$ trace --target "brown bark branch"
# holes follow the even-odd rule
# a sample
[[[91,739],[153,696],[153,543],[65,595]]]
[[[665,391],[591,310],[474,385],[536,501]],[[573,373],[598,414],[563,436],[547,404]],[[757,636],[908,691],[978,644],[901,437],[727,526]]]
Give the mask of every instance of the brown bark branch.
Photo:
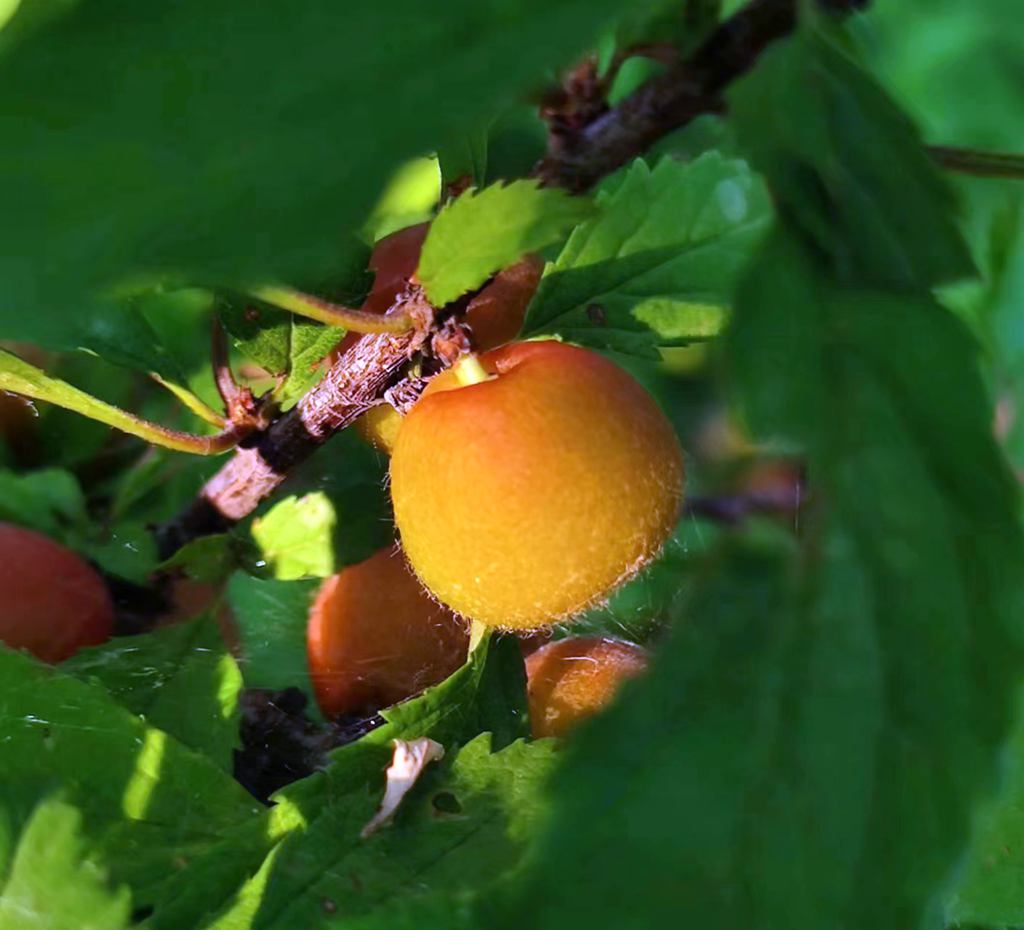
[[[532,171],[543,183],[581,192],[648,149],[656,141],[700,115],[722,110],[721,92],[751,68],[768,45],[792,31],[796,20],[797,0],[754,0],[717,27],[691,57],[649,81],[615,107],[606,111],[577,132],[555,132],[550,135],[548,154]],[[841,13],[865,6],[868,0],[820,0],[822,6]]]
[[[173,520],[157,528],[158,549],[165,558],[196,537],[223,531],[249,514],[282,483],[292,469],[305,460],[334,433],[345,427],[377,402],[394,383],[412,354],[419,349],[432,328],[433,312],[418,289],[401,296],[392,312],[414,314],[418,324],[414,331],[364,336],[334,362],[318,385],[301,398],[295,407],[239,448],[221,470],[209,480],[190,507]]]

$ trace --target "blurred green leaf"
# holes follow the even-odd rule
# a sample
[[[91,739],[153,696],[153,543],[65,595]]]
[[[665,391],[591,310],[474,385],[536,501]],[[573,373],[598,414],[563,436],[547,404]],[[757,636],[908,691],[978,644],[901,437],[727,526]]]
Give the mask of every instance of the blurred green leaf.
[[[540,930],[570,925],[599,927],[712,926],[723,929],[757,926],[803,927],[800,922],[773,922],[772,895],[759,896],[755,887],[762,855],[774,842],[791,844],[779,865],[789,864],[804,818],[794,817],[783,831],[772,814],[773,784],[782,788],[790,776],[788,766],[797,764],[785,742],[800,740],[788,726],[809,696],[799,691],[804,682],[787,679],[787,653],[799,647],[799,623],[792,577],[787,579],[791,547],[776,538],[746,542],[733,541],[707,561],[668,642],[647,676],[626,684],[609,710],[579,727],[548,789],[551,806],[521,873],[477,900],[475,926],[516,927],[526,919]]]
[[[150,525],[135,521],[122,521],[114,524],[108,528],[95,523],[90,524],[86,536],[78,545],[82,552],[93,561],[106,573],[132,582],[138,585],[146,585],[158,563],[156,544]]]
[[[0,389],[57,405],[149,442],[179,451],[210,455],[215,446],[203,447],[208,441],[206,437],[186,434],[142,419],[83,391],[66,382],[51,375],[0,348]]]
[[[952,926],[987,927],[1000,928],[1020,925],[1024,919],[1024,870],[1018,857],[1024,835],[1024,715],[1019,714],[1016,727],[1005,753],[1005,777],[1003,789],[998,796],[982,807],[977,817],[972,841],[947,905],[947,923]]]
[[[147,528],[139,523],[119,522],[109,527],[90,521],[84,496],[77,480],[70,472],[58,469],[46,469],[20,474],[0,469],[0,520],[32,529],[60,542],[98,564],[104,572],[138,583],[143,583],[156,565],[155,544]]]
[[[103,645],[82,650],[62,665],[63,670],[84,680],[95,679],[123,706],[214,761],[227,771],[231,770],[232,754],[238,739],[239,712],[238,701],[242,683],[241,672],[230,654],[212,615],[166,627],[147,634],[116,638]]]
[[[131,908],[131,894],[127,887],[110,888],[104,871],[93,863],[83,860],[85,842],[82,833],[82,815],[74,806],[56,797],[52,797],[39,803],[22,833],[6,883],[0,893],[0,926],[14,930],[124,930],[128,925]]]
[[[441,195],[441,176],[438,157],[419,157],[411,159],[398,167],[389,178],[363,227],[364,233],[373,243],[396,231],[428,220],[432,217]]]
[[[314,493],[299,497],[292,496],[278,502],[265,516],[253,520],[252,535],[272,576],[284,581],[307,577],[326,578],[334,572],[333,533],[336,519],[334,509],[329,499],[323,493]]]
[[[78,482],[71,473],[58,469],[43,469],[38,471],[20,474],[0,469],[0,520],[17,524],[59,540],[66,540],[68,536],[82,533],[87,525],[85,500]]]
[[[525,327],[526,334],[557,333],[573,341],[629,353],[655,355],[655,345],[682,344],[715,336],[723,325],[737,277],[762,236],[771,215],[765,187],[742,161],[728,160],[711,151],[688,165],[664,158],[653,170],[640,160],[612,179],[596,198],[601,214],[577,227],[554,264],[549,266],[529,309]]]
[[[274,5],[186,0],[155,14],[140,7],[127,10],[115,0],[94,0],[16,44],[0,60],[0,200],[5,206],[5,227],[0,233],[0,274],[5,293],[0,335],[27,313],[54,318],[73,313],[69,300],[138,272],[185,271],[208,280],[291,280],[328,273],[339,234],[357,225],[394,166],[487,116],[488,111],[582,49],[619,7],[619,0],[456,0],[424,16],[417,0],[345,7],[306,0],[283,11]]]
[[[484,283],[491,275],[530,253],[552,244],[594,212],[589,200],[572,197],[557,188],[541,188],[536,181],[523,180],[465,192],[443,208],[431,225],[422,249],[417,274],[433,304],[440,307]]]
[[[831,506],[832,545],[842,545],[842,559],[826,557],[820,598],[831,606],[820,609],[868,624],[876,685],[859,700],[876,715],[860,738],[876,733],[870,753],[848,747],[843,753],[852,791],[856,758],[887,773],[875,786],[869,803],[860,787],[844,801],[832,786],[834,810],[859,811],[863,873],[853,873],[830,897],[868,924],[902,926],[925,906],[937,907],[937,892],[964,840],[976,794],[991,789],[994,763],[1009,723],[1021,662],[1023,593],[1017,566],[1024,557],[1016,488],[990,434],[990,414],[967,330],[927,295],[897,295],[840,286],[823,275],[815,255],[780,233],[767,248],[741,291],[729,353],[748,417],[759,434],[801,440],[810,455],[812,487],[819,486]],[[902,826],[897,837],[885,826],[898,820]],[[833,585],[845,580],[845,594],[829,586]],[[868,785],[868,770],[857,776]]]
[[[922,148],[917,130],[876,83],[848,54],[806,25],[798,34],[768,49],[755,72],[734,86],[730,94],[730,109],[740,143],[784,207],[787,219],[824,253],[837,279],[885,287],[924,288],[972,274],[974,268],[955,223],[953,195]]]
[[[482,187],[487,183],[488,145],[488,128],[483,128],[461,134],[440,147],[437,157],[441,172],[441,181],[443,188],[468,176],[471,186]]]

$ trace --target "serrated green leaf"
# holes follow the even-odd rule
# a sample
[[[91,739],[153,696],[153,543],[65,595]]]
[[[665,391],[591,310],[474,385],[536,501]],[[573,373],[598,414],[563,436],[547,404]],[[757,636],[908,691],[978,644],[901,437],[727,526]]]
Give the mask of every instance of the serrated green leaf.
[[[442,306],[481,285],[493,274],[531,252],[536,252],[559,240],[574,226],[592,215],[593,209],[588,199],[571,197],[562,190],[540,187],[536,181],[522,180],[503,185],[498,184],[479,190],[471,189],[446,205],[432,223],[422,249],[417,275],[433,305]]]
[[[0,928],[7,930],[124,930],[128,925],[131,908],[131,895],[127,887],[111,888],[105,873],[93,863],[83,860],[84,848],[81,813],[72,805],[55,797],[39,803],[22,833],[8,877],[0,895]]]
[[[286,312],[259,301],[230,300],[220,303],[220,317],[234,344],[242,354],[274,376],[286,376],[276,394],[283,408],[290,407],[323,376],[324,368],[320,364],[345,335],[345,330],[339,327],[330,327]]]
[[[554,264],[549,266],[527,313],[525,333],[556,333],[576,342],[638,354],[653,355],[655,345],[677,345],[714,337],[724,324],[738,275],[764,233],[771,213],[765,188],[742,162],[707,153],[688,165],[664,158],[653,170],[640,160],[614,178],[596,199],[602,213],[576,229]]]
[[[233,751],[238,741],[239,708],[238,703],[242,685],[241,672],[226,646],[215,621],[208,617],[177,624],[147,634],[115,639],[100,646],[83,649],[62,665],[63,670],[84,680],[96,679],[122,705],[191,748],[206,755],[227,771],[231,771]]]
[[[482,732],[491,733],[495,748],[501,748],[529,734],[523,658],[516,637],[489,635],[484,637],[470,655],[467,663],[438,685],[426,689],[423,694],[383,710],[381,716],[385,722],[359,739],[332,752],[327,771],[286,787],[274,797],[279,803],[293,805],[310,816],[331,798],[371,783],[376,774],[385,767],[390,757],[392,739],[412,739],[426,736],[444,745],[466,743]]]
[[[335,805],[364,804],[376,796],[393,749],[391,740],[429,737],[449,747],[466,744],[482,733],[491,733],[491,746],[499,751],[527,734],[525,678],[519,645],[515,637],[484,637],[465,665],[446,680],[415,698],[383,711],[384,723],[358,740],[333,752],[326,770],[286,787],[274,796],[275,806],[264,816],[261,829],[244,828],[218,846],[201,854],[180,874],[170,879],[151,919],[152,930],[168,930],[205,925],[199,918],[231,906],[235,894],[277,842],[306,828]],[[242,892],[249,908],[238,906],[237,917],[243,927],[259,908],[260,896],[255,882]],[[273,866],[265,863],[263,877],[269,877]]]
[[[973,265],[955,224],[952,194],[921,146],[917,130],[877,84],[848,54],[808,27],[767,51],[755,72],[736,85],[730,94],[730,109],[741,145],[768,181],[795,226],[824,253],[838,280],[909,289],[924,288],[972,274]]]
[[[375,810],[383,783],[382,775],[370,792],[352,792],[323,811],[305,830],[294,834],[280,845],[227,911],[210,924],[210,930],[307,928],[328,927],[335,910],[351,919],[378,912],[385,922],[396,899],[441,889],[455,900],[461,893],[491,884],[496,876],[518,864],[531,828],[542,809],[540,788],[555,759],[553,742],[515,743],[493,754],[489,735],[483,735],[426,770],[400,806],[392,824],[363,840],[358,833]]]
[[[231,299],[221,301],[218,309],[220,319],[235,345],[244,356],[273,375],[282,375],[288,370],[293,317],[284,311],[254,300]],[[307,321],[310,326],[320,326],[312,321]]]
[[[185,860],[216,844],[224,834],[258,813],[259,805],[220,767],[119,705],[100,685],[85,682],[7,650],[0,650],[0,770],[0,782],[28,785],[37,801],[60,789],[82,809],[94,860],[109,869],[112,881],[132,886],[135,906],[144,906]]]
[[[344,336],[344,330],[338,327],[325,326],[292,315],[289,344],[288,377],[277,395],[283,409],[288,409],[321,379],[326,369],[322,363],[329,353],[337,346]]]
[[[23,38],[0,59],[0,134],[6,140],[0,160],[0,200],[5,206],[0,272],[6,296],[0,334],[16,314],[50,312],[78,293],[102,288],[130,273],[181,270],[216,280],[293,280],[329,272],[339,232],[356,227],[397,163],[435,147],[439,140],[486,117],[490,110],[581,50],[620,5],[614,0],[456,0],[425,15],[417,0],[344,7],[304,0],[283,16],[278,8],[253,3],[242,9],[228,0],[185,0],[155,17],[140,8],[128,10],[113,0],[78,5],[68,16]]]

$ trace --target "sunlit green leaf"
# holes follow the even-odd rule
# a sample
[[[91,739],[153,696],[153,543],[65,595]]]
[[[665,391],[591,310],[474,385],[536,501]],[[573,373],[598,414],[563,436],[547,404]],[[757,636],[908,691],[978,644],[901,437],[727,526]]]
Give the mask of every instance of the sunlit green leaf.
[[[592,207],[586,199],[571,197],[561,190],[541,187],[535,181],[516,181],[506,185],[498,184],[479,190],[470,189],[446,205],[432,223],[424,243],[417,274],[433,304],[442,306],[484,283],[491,275],[521,258],[556,242],[574,226],[592,214]]]

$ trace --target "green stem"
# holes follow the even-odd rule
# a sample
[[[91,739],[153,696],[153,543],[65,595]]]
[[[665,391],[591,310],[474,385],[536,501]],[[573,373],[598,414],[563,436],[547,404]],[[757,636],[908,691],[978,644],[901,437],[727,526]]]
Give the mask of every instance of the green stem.
[[[171,429],[140,418],[51,376],[8,352],[0,349],[0,390],[51,403],[85,416],[156,445],[178,451],[201,455],[215,455],[228,451],[253,430],[250,424],[231,424],[214,435],[203,436]]]
[[[982,177],[1024,179],[1024,155],[1020,154],[996,152],[948,146],[929,146],[927,150],[935,162],[944,169]]]
[[[174,395],[184,406],[201,419],[219,429],[225,428],[228,422],[226,418],[208,405],[199,397],[180,385],[165,380],[154,372],[149,373],[154,381]]]
[[[398,313],[379,315],[334,304],[321,298],[286,287],[268,285],[255,288],[249,291],[251,296],[292,313],[355,332],[364,333],[402,333],[414,329],[412,317],[407,313]]]

